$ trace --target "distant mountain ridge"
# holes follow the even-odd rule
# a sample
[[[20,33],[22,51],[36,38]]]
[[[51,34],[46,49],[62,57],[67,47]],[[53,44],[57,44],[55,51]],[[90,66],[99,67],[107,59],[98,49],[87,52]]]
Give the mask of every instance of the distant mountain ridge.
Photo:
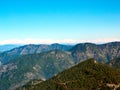
[[[81,60],[85,60],[91,58],[95,58],[97,61],[105,63],[110,61],[111,60],[115,58],[120,57],[120,42],[113,42],[104,44],[100,44],[96,45],[98,44],[88,43],[84,43],[78,44],[71,49],[70,51],[72,54],[72,55],[76,61],[76,63],[79,63]]]
[[[56,44],[47,45],[43,44],[37,45],[32,44],[26,45],[16,48],[13,49],[2,53],[0,53],[0,60],[3,64],[8,62],[8,61],[18,57],[22,55],[33,54],[44,52],[46,52],[52,50],[58,49],[59,50],[66,51],[72,48],[72,46],[68,45],[63,45],[55,43]]]
[[[2,52],[10,50],[17,47],[22,46],[22,45],[10,44],[6,44],[4,45],[0,45],[0,52]]]
[[[0,54],[0,62],[2,62],[4,64],[8,62],[8,61],[13,59],[22,55],[33,54],[37,53],[46,52],[52,50],[58,49],[59,50],[67,51],[71,52],[72,56],[73,56],[75,61],[77,62],[75,63],[79,63],[81,60],[85,60],[90,58],[94,58],[100,62],[101,62],[105,63],[110,61],[111,60],[120,56],[120,42],[110,42],[112,43],[101,44],[85,43],[81,43],[74,46],[69,45],[65,45],[54,43],[56,44],[46,45],[42,44],[40,45],[36,45],[32,44],[23,46],[16,48],[12,49],[12,50],[1,53]]]

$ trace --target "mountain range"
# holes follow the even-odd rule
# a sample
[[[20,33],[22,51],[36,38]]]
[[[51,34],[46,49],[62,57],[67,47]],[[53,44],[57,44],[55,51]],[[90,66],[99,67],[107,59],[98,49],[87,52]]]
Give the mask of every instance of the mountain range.
[[[110,42],[112,43],[101,44],[83,43],[78,44],[74,46],[57,44],[45,45],[31,45],[33,44],[22,46],[17,48],[11,49],[13,50],[6,51],[0,54],[0,60],[2,63],[0,66],[0,89],[5,90],[13,90],[19,87],[24,85],[30,81],[33,80],[37,80],[41,82],[42,81],[47,80],[51,78],[61,72],[72,67],[77,64],[86,60],[90,58],[95,58],[97,62],[105,63],[116,68],[119,66],[120,66],[120,64],[116,63],[120,61],[118,58],[120,57],[120,42]]]
[[[38,45],[34,45],[32,44],[23,46],[16,48],[13,49],[2,53],[0,53],[0,62],[3,64],[7,63],[8,61],[13,59],[22,55],[32,54],[46,52],[52,50],[59,49],[57,50],[67,51],[71,52],[72,55],[76,61],[76,64],[78,61],[78,64],[81,60],[85,60],[90,58],[94,58],[100,62],[106,63],[115,58],[119,57],[120,55],[120,42],[110,42],[112,43],[101,44],[85,43],[81,43],[73,46],[69,45],[65,45],[54,43],[56,44],[46,45],[42,45],[44,44]]]

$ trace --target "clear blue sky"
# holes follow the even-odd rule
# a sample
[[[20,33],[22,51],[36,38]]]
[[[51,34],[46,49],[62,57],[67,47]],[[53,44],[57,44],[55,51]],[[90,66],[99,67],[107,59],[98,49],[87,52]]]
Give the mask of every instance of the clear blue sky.
[[[7,39],[10,44],[9,40],[13,40],[16,39],[20,40],[29,39],[43,39],[60,40],[67,39],[88,41],[97,40],[103,39],[108,40],[108,39],[112,41],[112,39],[116,40],[120,40],[120,0],[0,0],[0,43],[1,43]],[[7,43],[7,42],[8,41],[4,42]]]

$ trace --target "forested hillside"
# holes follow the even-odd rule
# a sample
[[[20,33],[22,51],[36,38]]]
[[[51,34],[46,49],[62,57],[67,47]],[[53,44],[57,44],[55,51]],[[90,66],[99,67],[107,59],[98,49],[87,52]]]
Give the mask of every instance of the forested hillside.
[[[94,59],[90,59],[88,60],[83,62],[71,68],[60,73],[56,76],[55,76],[52,78],[44,82],[39,83],[35,85],[29,85],[29,84],[22,87],[16,90],[120,90],[120,71],[113,68],[109,66],[105,65],[101,63],[96,62],[96,60]]]

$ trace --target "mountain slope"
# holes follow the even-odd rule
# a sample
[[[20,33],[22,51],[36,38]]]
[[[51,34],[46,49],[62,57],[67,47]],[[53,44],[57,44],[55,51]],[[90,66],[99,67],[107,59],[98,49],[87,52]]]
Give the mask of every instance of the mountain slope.
[[[120,57],[118,58],[116,58],[110,61],[109,64],[110,66],[115,67],[120,69]]]
[[[83,62],[69,69],[64,71],[56,76],[55,76],[52,78],[44,82],[39,83],[34,85],[35,84],[30,85],[26,85],[16,90],[112,90],[112,85],[114,86],[113,88],[117,88],[117,89],[119,88],[120,90],[120,71],[103,64],[97,62],[93,59],[89,59],[89,60]]]
[[[66,52],[58,50],[51,50],[53,51],[46,52],[39,54],[34,54],[22,56],[13,60],[10,61],[1,67],[0,68],[0,89],[5,90],[11,89],[15,89],[15,88],[20,86],[23,85],[31,80],[35,79],[39,79],[44,80],[48,79],[52,77],[58,73],[72,66],[73,64],[74,66],[74,61],[72,57],[69,52]]]
[[[49,45],[45,45],[41,44],[42,45],[37,45],[29,44],[31,45],[27,45],[12,49],[12,50],[4,52],[0,54],[0,61],[4,64],[8,62],[8,61],[13,59],[22,55],[32,54],[44,52],[57,49],[65,51],[69,50],[72,46],[68,45],[54,44]]]
[[[110,61],[111,60],[115,58],[120,57],[120,42],[113,42],[109,43],[103,44],[98,45],[90,43],[77,44],[77,45],[73,47],[70,51],[72,54],[72,55],[76,61],[76,63],[78,63],[82,60],[85,60],[91,58],[95,58],[97,61],[105,63]]]

